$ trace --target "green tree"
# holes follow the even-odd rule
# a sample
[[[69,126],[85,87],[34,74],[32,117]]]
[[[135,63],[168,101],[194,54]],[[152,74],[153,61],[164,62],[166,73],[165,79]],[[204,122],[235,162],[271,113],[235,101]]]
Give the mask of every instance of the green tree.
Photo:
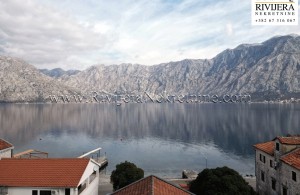
[[[252,187],[248,185],[248,184],[242,177],[239,173],[234,170],[227,167],[223,167],[221,168],[209,169],[205,169],[199,174],[195,180],[191,182],[190,186],[190,190],[192,193],[204,195],[254,195],[256,194]]]
[[[134,164],[127,161],[124,162],[117,165],[116,164],[116,168],[112,173],[110,178],[113,185],[114,190],[115,190],[119,189],[136,181],[144,177],[144,171],[140,168],[139,168]]]

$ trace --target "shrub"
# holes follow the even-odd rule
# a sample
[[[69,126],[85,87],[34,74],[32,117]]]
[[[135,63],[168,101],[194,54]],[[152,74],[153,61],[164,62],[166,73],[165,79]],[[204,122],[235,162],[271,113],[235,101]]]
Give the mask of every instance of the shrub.
[[[116,168],[112,173],[110,178],[112,183],[113,183],[113,189],[116,190],[117,190],[134,182],[144,177],[144,171],[140,168],[139,168],[134,164],[130,162],[126,161],[117,165],[116,164]]]
[[[248,185],[248,184],[242,177],[239,173],[234,170],[227,167],[223,167],[221,168],[209,169],[205,169],[200,173],[198,174],[197,178],[193,181],[191,182],[190,186],[190,190],[192,193],[204,195],[230,195],[234,194],[245,195],[254,195],[256,194],[252,187]]]

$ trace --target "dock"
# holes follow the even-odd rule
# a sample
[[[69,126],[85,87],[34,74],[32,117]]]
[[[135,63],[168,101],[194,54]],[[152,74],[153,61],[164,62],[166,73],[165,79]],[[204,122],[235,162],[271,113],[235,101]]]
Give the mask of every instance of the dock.
[[[88,152],[87,152],[77,158],[84,158],[88,157],[92,160],[97,164],[100,166],[100,170],[103,170],[108,164],[108,160],[106,156],[107,155],[102,156],[101,157],[100,152],[102,148],[98,147],[100,148],[97,148]]]
[[[14,157],[12,158],[28,158],[30,159],[35,158],[33,159],[42,158],[48,158],[48,153],[46,152],[44,152],[32,149],[30,149],[16,154],[12,156]]]

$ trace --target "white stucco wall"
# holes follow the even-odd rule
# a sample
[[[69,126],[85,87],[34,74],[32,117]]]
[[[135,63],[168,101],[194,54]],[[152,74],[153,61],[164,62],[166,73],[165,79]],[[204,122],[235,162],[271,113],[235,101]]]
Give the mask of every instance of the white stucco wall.
[[[88,164],[86,169],[83,175],[80,180],[80,183],[78,184],[83,184],[85,181],[87,186],[85,190],[80,193],[80,195],[98,195],[98,191],[99,177],[99,166],[94,163],[95,162],[90,161]],[[92,174],[93,174],[94,170],[97,166],[96,178],[90,183],[89,179]]]
[[[0,150],[0,159],[3,158],[11,158],[12,154],[12,148],[7,148],[9,149]]]
[[[8,190],[8,195],[32,195],[32,190],[38,190],[38,195],[39,195],[39,190],[56,190],[58,192],[57,195],[64,195],[65,193],[65,189],[61,188],[33,188],[27,187],[29,188],[23,187],[9,187]],[[75,195],[76,194],[72,194],[72,189],[71,191],[71,195]]]
[[[94,171],[94,167],[98,167],[99,170],[99,168],[96,164],[91,161],[90,161],[87,166],[81,178],[79,183],[83,183],[83,181],[85,181],[88,177],[89,179],[89,177]]]
[[[99,177],[96,177],[93,181],[93,182],[89,184],[89,186],[79,195],[98,195],[98,191]]]

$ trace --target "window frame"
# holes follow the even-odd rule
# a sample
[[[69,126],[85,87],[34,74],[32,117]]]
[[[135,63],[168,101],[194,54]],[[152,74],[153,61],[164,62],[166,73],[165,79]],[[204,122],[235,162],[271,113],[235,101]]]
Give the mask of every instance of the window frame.
[[[260,161],[264,163],[266,162],[266,158],[265,155],[264,155],[260,153]]]
[[[65,188],[65,195],[70,195],[70,188]]]
[[[38,195],[38,190],[32,190],[32,195]]]
[[[50,195],[52,194],[52,190],[40,190],[39,193],[39,195],[42,195],[42,193],[49,193],[50,191]]]
[[[261,177],[261,181],[265,182],[265,172],[263,171],[262,170],[260,175]]]
[[[275,148],[276,146],[276,151],[280,151],[280,146],[278,142],[276,142],[275,146],[276,144]]]
[[[296,172],[292,171],[292,180],[296,182],[297,182],[297,176]]]
[[[282,188],[282,195],[287,195],[288,193],[288,188],[287,187],[283,185]]]
[[[271,158],[269,162],[270,162],[270,167],[273,168],[274,168],[273,160]]]
[[[276,191],[276,179],[272,178],[271,179],[271,186],[272,190]]]

